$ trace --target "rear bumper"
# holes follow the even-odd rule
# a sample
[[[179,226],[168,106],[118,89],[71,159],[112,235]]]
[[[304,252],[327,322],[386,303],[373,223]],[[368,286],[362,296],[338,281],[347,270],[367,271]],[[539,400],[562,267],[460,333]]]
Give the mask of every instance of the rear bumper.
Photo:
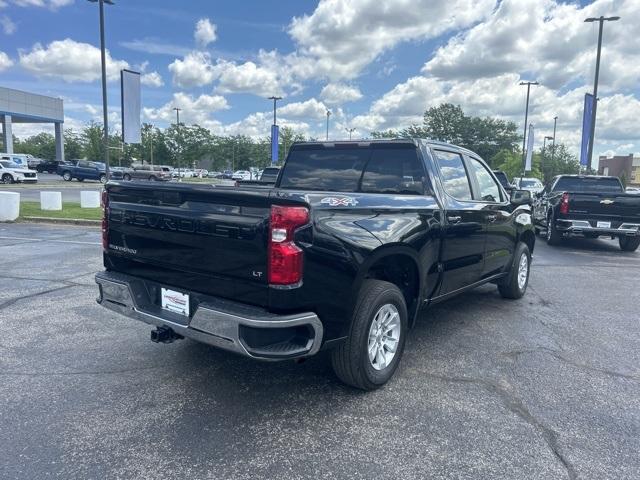
[[[186,292],[190,294],[192,315],[185,317],[165,310],[159,307],[157,299],[160,289],[159,284],[120,273],[104,271],[97,274],[95,280],[99,287],[98,303],[108,309],[128,317],[154,326],[170,328],[178,334],[207,344],[253,358],[267,360],[278,360],[311,356],[318,352],[322,343],[323,331],[322,323],[315,313],[310,312],[288,315],[277,315],[260,308],[209,296]]]
[[[586,220],[556,219],[556,228],[560,233],[569,235],[590,234],[595,234],[605,236],[614,236],[618,237],[623,236],[636,236],[640,235],[640,224],[624,223],[616,228],[604,228],[592,226],[590,222]]]

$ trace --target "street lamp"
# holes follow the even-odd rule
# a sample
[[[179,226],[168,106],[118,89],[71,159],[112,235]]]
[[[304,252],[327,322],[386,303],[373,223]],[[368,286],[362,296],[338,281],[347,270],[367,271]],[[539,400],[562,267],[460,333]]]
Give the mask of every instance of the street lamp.
[[[276,119],[276,103],[277,101],[282,99],[282,97],[276,96],[272,96],[268,98],[272,100],[273,100],[273,125],[275,125],[277,124]]]
[[[528,122],[528,114],[530,93],[530,89],[531,85],[539,85],[538,81],[530,81],[524,82],[524,81],[519,84],[521,86],[527,85],[526,107],[525,112],[525,116],[524,129],[523,140],[522,157],[523,171],[522,176],[524,179],[526,172],[525,173],[526,166],[526,157],[525,153],[526,143],[527,128]]]
[[[345,129],[349,134],[349,140],[353,139],[352,138],[352,133],[357,129],[353,127],[351,128],[345,128]]]
[[[587,156],[588,160],[588,171],[591,171],[592,163],[592,158],[595,135],[596,116],[598,99],[597,95],[598,89],[599,70],[600,66],[601,50],[604,21],[616,21],[621,18],[618,16],[607,17],[601,16],[597,18],[591,17],[584,20],[585,23],[599,22],[599,31],[597,49],[596,65],[595,74],[593,96],[593,105],[589,139]]]
[[[545,171],[544,171],[546,151],[546,141],[549,140],[553,140],[553,136],[545,136],[543,142],[543,146],[541,160],[541,167],[543,176],[543,180],[546,180]]]
[[[105,45],[104,22],[104,4],[114,5],[113,0],[87,0],[93,3],[99,3],[100,25],[101,57],[102,94],[103,100],[103,124],[104,134],[103,143],[105,162],[105,173],[106,179],[108,182],[110,176],[108,139],[108,123],[107,100],[106,77],[106,62]]]
[[[328,109],[326,112],[326,138],[327,142],[329,138],[329,120],[331,113]]]
[[[556,137],[556,129],[558,116],[556,116],[555,115],[554,120],[553,139],[551,159],[553,163],[555,153]]]
[[[178,181],[182,181],[181,172],[181,160],[180,155],[181,145],[180,128],[180,124],[179,113],[181,110],[181,108],[175,107],[172,109],[176,111],[176,122],[177,144],[177,149],[176,154],[177,152],[178,174]]]

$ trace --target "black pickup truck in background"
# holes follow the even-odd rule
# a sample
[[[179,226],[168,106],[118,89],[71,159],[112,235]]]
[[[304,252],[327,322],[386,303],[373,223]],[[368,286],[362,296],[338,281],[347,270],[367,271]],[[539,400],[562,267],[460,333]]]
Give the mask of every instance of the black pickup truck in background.
[[[554,178],[537,196],[534,208],[534,220],[537,231],[546,230],[546,240],[551,245],[558,245],[564,238],[574,235],[579,235],[589,238],[604,236],[619,239],[620,248],[624,251],[635,251],[640,245],[640,196],[626,193],[618,177],[603,176],[561,175]]]
[[[329,349],[335,372],[345,383],[368,390],[381,386],[392,376],[403,353],[406,336],[421,309],[488,282],[496,283],[503,298],[519,299],[526,291],[535,239],[531,217],[529,192],[514,191],[509,198],[486,164],[473,152],[447,144],[422,140],[383,140],[373,141],[294,143],[274,187],[214,187],[202,185],[108,182],[104,196],[103,242],[105,271],[96,275],[100,304],[113,311],[158,327],[152,334],[152,341],[170,342],[183,336],[264,361],[310,357],[321,349]]]

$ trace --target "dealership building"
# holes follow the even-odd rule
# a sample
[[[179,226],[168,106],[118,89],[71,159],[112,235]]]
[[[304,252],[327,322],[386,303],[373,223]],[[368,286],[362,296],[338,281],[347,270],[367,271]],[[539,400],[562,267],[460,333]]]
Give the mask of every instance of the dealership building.
[[[56,160],[64,160],[64,139],[63,132],[64,112],[62,99],[22,91],[8,88],[0,87],[0,120],[2,124],[2,139],[3,151],[7,153],[13,153],[13,124],[32,123],[54,124],[56,148]]]
[[[598,174],[616,176],[620,178],[624,177],[629,185],[640,185],[640,157],[630,154],[623,156],[611,156],[613,157],[600,156],[599,159]]]

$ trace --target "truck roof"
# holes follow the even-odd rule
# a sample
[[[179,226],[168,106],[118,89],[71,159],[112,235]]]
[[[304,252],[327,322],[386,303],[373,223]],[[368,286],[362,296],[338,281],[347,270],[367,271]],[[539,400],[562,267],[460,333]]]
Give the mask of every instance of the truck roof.
[[[317,141],[308,141],[294,142],[291,146],[308,146],[321,145],[329,148],[338,145],[352,144],[364,147],[366,147],[372,144],[401,144],[417,146],[420,142],[435,146],[443,146],[456,149],[476,155],[479,155],[470,150],[447,142],[429,139],[415,138],[395,138],[373,139],[339,140]]]

